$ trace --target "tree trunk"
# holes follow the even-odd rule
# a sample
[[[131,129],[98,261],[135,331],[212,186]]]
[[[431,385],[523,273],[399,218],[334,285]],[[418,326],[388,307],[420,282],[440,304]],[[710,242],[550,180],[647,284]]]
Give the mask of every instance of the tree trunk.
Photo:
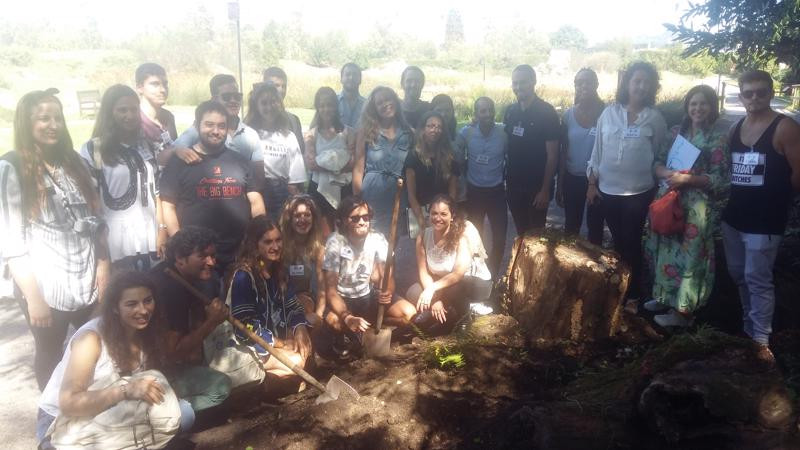
[[[620,326],[623,297],[629,281],[629,270],[614,252],[608,251],[579,239],[566,241],[549,234],[545,236],[523,236],[516,239],[507,273],[507,289],[504,304],[512,316],[517,319],[531,341],[539,340],[568,339],[574,341],[590,341],[615,336]]]

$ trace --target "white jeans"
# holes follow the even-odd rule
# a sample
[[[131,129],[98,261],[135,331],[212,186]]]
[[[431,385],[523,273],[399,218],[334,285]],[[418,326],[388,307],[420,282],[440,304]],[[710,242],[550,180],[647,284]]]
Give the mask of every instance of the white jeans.
[[[723,222],[722,227],[723,240],[728,269],[731,277],[738,288],[743,311],[743,318],[744,330],[754,341],[765,345],[769,343],[769,336],[772,330],[772,321],[775,303],[775,294],[773,280],[773,267],[782,237],[781,235],[758,234],[743,233]]]

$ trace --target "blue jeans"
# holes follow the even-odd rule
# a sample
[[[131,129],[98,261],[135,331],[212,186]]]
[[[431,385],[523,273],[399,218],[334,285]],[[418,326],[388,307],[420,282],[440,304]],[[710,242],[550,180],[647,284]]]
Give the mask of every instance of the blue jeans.
[[[738,288],[743,311],[744,332],[748,334],[753,340],[761,344],[767,345],[772,328],[772,321],[775,303],[775,294],[773,280],[773,267],[782,237],[781,235],[768,235],[743,233],[723,222],[722,227],[723,240],[728,269],[731,277]]]

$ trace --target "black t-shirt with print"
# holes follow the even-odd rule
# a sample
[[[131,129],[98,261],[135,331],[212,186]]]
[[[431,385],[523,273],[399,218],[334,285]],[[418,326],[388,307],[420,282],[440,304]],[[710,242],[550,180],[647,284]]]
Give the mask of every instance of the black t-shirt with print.
[[[171,158],[162,174],[160,182],[160,194],[162,198],[175,204],[178,220],[181,227],[192,225],[205,227],[217,232],[216,244],[218,264],[224,265],[233,261],[235,253],[242,239],[251,216],[250,204],[246,193],[258,191],[253,184],[249,163],[246,158],[237,152],[227,149],[215,155],[202,155],[201,163],[187,164],[177,157]]]
[[[415,178],[416,196],[420,205],[427,205],[438,194],[448,194],[448,181],[443,177],[436,161],[432,161],[430,166],[425,165],[419,157],[416,150],[411,150],[405,160],[404,171],[409,168],[414,170]],[[453,158],[450,168],[451,176],[459,176],[459,166]]]
[[[506,182],[508,188],[521,191],[536,192],[540,189],[547,159],[545,142],[559,140],[561,131],[559,118],[553,106],[536,96],[529,107],[523,111],[518,102],[510,106],[505,115],[504,121],[505,131],[508,136],[508,149],[506,171]]]

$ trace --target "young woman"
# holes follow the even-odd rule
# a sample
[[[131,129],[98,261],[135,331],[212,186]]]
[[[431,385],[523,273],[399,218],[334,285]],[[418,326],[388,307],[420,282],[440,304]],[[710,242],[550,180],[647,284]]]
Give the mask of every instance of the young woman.
[[[407,295],[410,301],[416,302],[417,310],[423,313],[428,310],[434,319],[442,324],[448,323],[451,325],[466,313],[470,303],[482,303],[489,297],[492,285],[491,276],[485,261],[487,256],[477,230],[454,209],[455,204],[451,197],[444,195],[438,195],[431,201],[430,226],[416,238],[416,253],[419,270],[419,282],[409,288]],[[425,322],[424,318],[417,321]]]
[[[557,201],[565,210],[565,233],[575,235],[579,234],[582,225],[588,182],[586,174],[587,164],[592,151],[597,133],[596,123],[605,106],[597,92],[599,84],[596,73],[591,68],[583,68],[576,73],[574,81],[575,91],[574,106],[565,112],[562,121],[566,134],[566,139],[562,141],[561,162],[559,166],[558,187],[556,197]],[[604,223],[599,205],[588,205],[587,214],[588,240],[597,245],[602,245]]]
[[[314,326],[321,325],[326,303],[322,265],[324,250],[323,230],[325,222],[313,199],[305,195],[290,197],[281,216],[280,227],[282,231],[284,252],[283,259],[284,268],[288,271],[289,279],[297,294],[298,299],[304,308],[308,322]]]
[[[260,84],[250,96],[247,113],[244,122],[258,132],[261,139],[261,149],[263,156],[265,183],[263,197],[267,212],[273,222],[277,222],[287,197],[301,192],[307,179],[305,166],[298,141],[291,129],[291,123],[280,95],[274,86],[269,84]]]
[[[591,206],[600,202],[604,217],[610,229],[616,250],[631,268],[631,278],[626,296],[626,309],[631,312],[637,311],[642,286],[642,233],[649,205],[655,193],[655,182],[652,169],[655,155],[661,151],[666,139],[666,123],[660,112],[654,108],[656,93],[659,87],[659,76],[653,65],[645,62],[635,62],[630,65],[624,75],[616,95],[616,102],[606,108],[597,121],[597,134],[587,170],[588,181],[587,200]]]
[[[358,132],[353,170],[353,192],[367,202],[374,211],[371,228],[388,236],[396,187],[396,180],[402,177],[407,156],[414,146],[414,136],[400,112],[400,101],[396,93],[390,88],[381,86],[374,89],[368,98],[361,120],[361,128]],[[405,214],[401,213],[400,224],[405,220]],[[401,212],[406,202],[405,198],[401,203]]]
[[[317,92],[314,99],[315,115],[305,139],[306,155],[306,166],[311,172],[310,192],[325,216],[323,236],[327,236],[334,229],[336,210],[342,198],[352,190],[351,182],[356,136],[354,130],[344,125],[339,114],[339,101],[334,89],[322,86]]]
[[[281,233],[277,225],[264,215],[254,218],[249,225],[229,283],[231,294],[231,311],[234,317],[243,322],[278,351],[282,352],[293,362],[303,367],[312,352],[311,341],[306,318],[303,307],[298,300],[282,261],[283,245]],[[290,377],[295,375],[292,371],[267,353],[261,346],[252,342],[237,330],[237,336],[253,348],[262,359],[267,372],[278,377]]]
[[[160,310],[161,306],[154,296],[155,288],[149,277],[142,272],[126,271],[118,273],[110,283],[105,295],[100,316],[89,321],[76,331],[67,347],[63,358],[54,371],[42,395],[37,422],[37,437],[40,442],[45,441],[41,448],[47,448],[49,437],[44,438],[49,426],[60,415],[70,418],[91,418],[116,406],[125,406],[126,401],[145,402],[151,405],[158,405],[175,396],[162,374],[155,372],[136,376],[142,371],[162,368],[163,360],[160,344],[163,338]],[[188,402],[180,400],[180,427],[187,432],[194,420],[194,414]],[[89,389],[94,383],[107,381],[110,386],[100,389]],[[123,383],[113,381],[124,376],[131,376]],[[93,439],[103,439],[100,435]]]
[[[115,269],[130,269],[149,270],[151,259],[166,241],[166,227],[157,227],[157,201],[155,188],[158,166],[155,155],[142,134],[138,95],[129,87],[119,84],[110,87],[104,94],[91,140],[84,144],[80,153],[94,178],[102,201],[103,216],[109,229],[108,240],[110,259]]]
[[[719,116],[717,95],[710,86],[699,85],[689,90],[684,100],[684,118],[682,124],[672,129],[673,137],[681,136],[701,151],[688,174],[666,167],[669,148],[665,146],[656,154],[654,167],[656,176],[664,182],[658,191],[657,198],[661,197],[671,190],[678,190],[686,224],[683,234],[668,236],[659,235],[648,228],[645,241],[645,258],[653,278],[652,300],[645,303],[645,308],[653,311],[670,310],[667,314],[657,315],[654,319],[659,325],[685,327],[691,325],[693,312],[703,306],[711,293],[714,281],[714,234],[717,230],[725,196],[730,185],[729,156],[727,145],[726,133],[713,127]]]
[[[414,149],[408,156],[405,163],[405,174],[408,191],[408,198],[410,206],[420,227],[424,228],[426,221],[426,215],[423,210],[427,208],[432,198],[438,194],[448,194],[452,199],[456,197],[458,186],[458,175],[459,169],[455,159],[450,140],[445,133],[445,118],[437,112],[431,111],[424,114],[420,122],[421,126],[416,132],[416,145]]]
[[[431,109],[442,115],[445,121],[445,129],[447,137],[452,141],[455,141],[456,137],[456,133],[457,121],[455,115],[454,103],[451,97],[445,94],[437,94],[431,101]]]
[[[105,286],[110,267],[103,228],[98,218],[99,204],[90,176],[79,155],[73,150],[72,141],[66,127],[61,103],[55,96],[57,89],[29,92],[20,99],[14,119],[15,151],[7,153],[0,161],[0,234],[4,237],[0,251],[0,263],[9,269],[16,287],[15,292],[32,332],[35,343],[34,369],[39,388],[43,389],[61,358],[65,338],[70,324],[78,328],[88,320],[100,293]]]

